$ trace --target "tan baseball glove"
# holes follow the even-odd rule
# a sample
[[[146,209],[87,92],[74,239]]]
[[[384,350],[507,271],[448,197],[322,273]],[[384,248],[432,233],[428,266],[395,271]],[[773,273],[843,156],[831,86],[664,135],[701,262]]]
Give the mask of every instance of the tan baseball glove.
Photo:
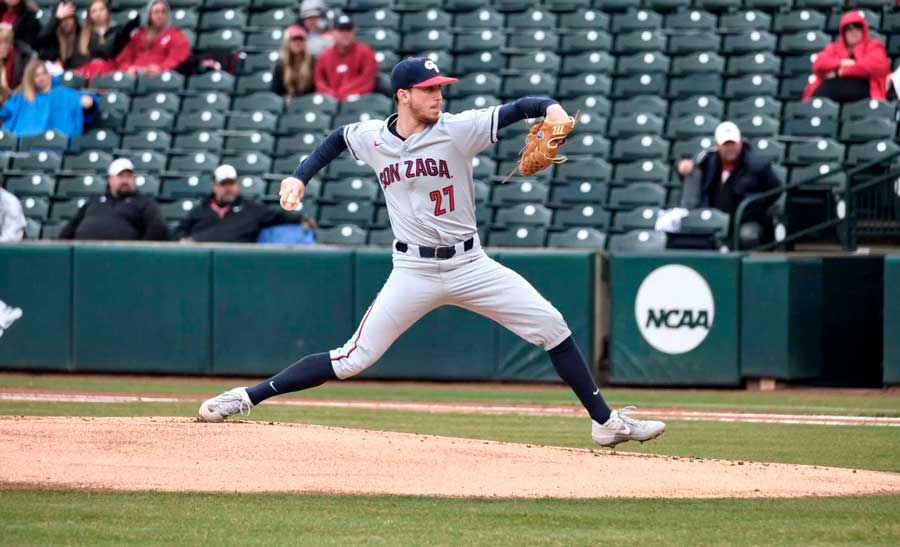
[[[576,123],[575,118],[570,116],[566,122],[549,122],[545,120],[534,124],[526,138],[526,142],[518,164],[518,169],[522,176],[528,177],[554,164],[563,163],[568,159],[564,156],[557,156],[559,147],[565,143],[567,135],[574,129]]]

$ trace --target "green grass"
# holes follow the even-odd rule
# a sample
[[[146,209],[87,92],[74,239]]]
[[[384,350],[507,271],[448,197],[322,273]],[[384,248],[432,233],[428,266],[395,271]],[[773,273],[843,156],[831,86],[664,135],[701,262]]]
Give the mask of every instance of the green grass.
[[[900,444],[900,428],[885,427],[834,426],[677,421],[667,422],[667,433],[659,439],[646,444],[631,443],[622,446],[622,450],[671,455],[789,463],[801,463],[900,472],[900,461],[895,450]],[[382,430],[545,445],[596,448],[589,437],[589,423],[587,418],[406,412],[400,411],[368,411],[332,408],[304,408],[270,405],[262,405],[252,411],[252,420],[295,422],[354,428]],[[143,416],[195,416],[197,405],[181,403],[86,404],[74,403],[7,403],[0,403],[0,415]]]
[[[644,407],[708,410],[718,409],[735,411],[876,416],[900,416],[900,394],[825,393],[790,390],[762,393],[739,390],[671,390],[604,388],[604,396],[613,406],[634,405]],[[328,384],[306,392],[288,396],[315,399],[335,399],[397,401],[464,402],[530,403],[578,405],[568,388],[561,386],[511,386],[481,385],[413,384],[352,381]],[[209,396],[235,386],[235,380],[221,379],[199,380],[193,379],[119,377],[57,374],[0,374],[0,388],[21,388],[59,390],[78,390],[98,393],[171,394]]]
[[[362,543],[380,545],[730,545],[897,545],[900,540],[900,520],[896,519],[899,497],[774,500],[488,500],[394,497],[360,497],[305,495],[234,495],[27,491],[0,491],[0,544],[21,546],[40,545],[341,545]]]

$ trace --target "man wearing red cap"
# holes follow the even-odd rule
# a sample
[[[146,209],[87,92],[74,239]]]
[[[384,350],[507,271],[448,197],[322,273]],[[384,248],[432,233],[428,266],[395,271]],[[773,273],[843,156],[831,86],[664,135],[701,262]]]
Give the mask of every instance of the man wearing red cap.
[[[315,86],[317,92],[342,101],[350,97],[368,94],[374,92],[378,71],[378,64],[373,50],[367,45],[356,40],[353,22],[348,15],[341,15],[336,21],[333,33],[335,45],[322,53],[315,62]]]

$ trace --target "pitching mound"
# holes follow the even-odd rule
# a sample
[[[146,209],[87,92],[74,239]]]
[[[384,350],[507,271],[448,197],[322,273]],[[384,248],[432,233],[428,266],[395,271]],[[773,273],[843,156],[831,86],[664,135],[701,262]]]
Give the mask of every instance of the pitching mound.
[[[95,489],[222,492],[298,492],[443,496],[596,498],[600,497],[669,498],[836,496],[900,493],[900,474],[808,466],[707,460],[535,446],[432,436],[281,423],[243,422],[204,424],[185,418],[115,418],[13,417],[0,420],[0,487],[88,488]]]

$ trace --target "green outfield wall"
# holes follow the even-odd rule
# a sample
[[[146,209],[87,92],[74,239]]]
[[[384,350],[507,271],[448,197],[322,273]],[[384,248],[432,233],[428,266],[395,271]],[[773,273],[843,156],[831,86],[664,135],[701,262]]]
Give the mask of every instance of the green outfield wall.
[[[886,257],[884,267],[884,307],[883,338],[884,344],[883,367],[883,383],[888,384],[900,384],[900,255]]]

